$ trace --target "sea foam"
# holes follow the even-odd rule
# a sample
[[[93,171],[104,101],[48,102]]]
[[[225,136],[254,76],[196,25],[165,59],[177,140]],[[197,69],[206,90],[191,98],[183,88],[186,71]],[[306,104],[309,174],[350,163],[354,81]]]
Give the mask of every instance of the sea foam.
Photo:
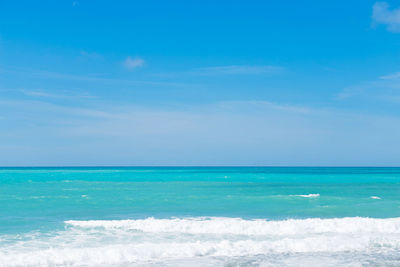
[[[273,221],[263,220],[247,220],[239,218],[201,217],[199,218],[183,218],[161,219],[150,218],[137,220],[113,220],[65,221],[65,229],[44,234],[33,233],[18,238],[18,243],[3,239],[0,244],[0,262],[5,266],[103,266],[148,265],[172,261],[209,260],[210,266],[219,265],[215,263],[216,258],[223,263],[234,258],[253,258],[282,259],[281,255],[302,255],[311,259],[317,255],[329,255],[333,253],[344,253],[352,257],[356,255],[382,255],[395,254],[400,248],[400,218],[380,219],[353,217],[349,218],[323,219],[314,218],[310,219]]]
[[[277,221],[270,221],[262,219],[248,220],[240,218],[206,217],[188,218],[159,219],[151,218],[136,220],[99,220],[77,221],[73,220],[65,221],[66,224],[71,226],[90,229],[93,228],[99,228],[110,229],[117,228],[125,230],[135,230],[154,233],[168,232],[198,234],[225,234],[248,235],[295,235],[299,234],[332,233],[366,233],[370,232],[379,233],[400,233],[400,218],[382,219],[355,217],[328,219],[313,218],[300,220],[292,219]]]
[[[307,198],[315,198],[320,197],[320,194],[303,194],[303,195],[301,194],[299,195],[295,195],[295,196]]]

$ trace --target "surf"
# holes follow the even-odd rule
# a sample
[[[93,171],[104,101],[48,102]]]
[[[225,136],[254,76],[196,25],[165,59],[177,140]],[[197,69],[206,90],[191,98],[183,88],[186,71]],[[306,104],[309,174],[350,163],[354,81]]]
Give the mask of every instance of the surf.
[[[33,232],[17,237],[2,237],[0,253],[0,262],[8,264],[4,266],[93,266],[135,264],[144,265],[159,264],[170,261],[177,263],[198,260],[202,260],[209,263],[217,261],[223,262],[234,259],[277,258],[285,255],[309,257],[334,253],[349,255],[396,254],[400,246],[400,218],[381,219],[357,217],[322,219],[318,218],[278,220],[231,218],[220,217],[194,217],[190,218],[171,218],[167,219],[151,218],[132,220],[68,220],[64,222],[63,229],[46,233]]]

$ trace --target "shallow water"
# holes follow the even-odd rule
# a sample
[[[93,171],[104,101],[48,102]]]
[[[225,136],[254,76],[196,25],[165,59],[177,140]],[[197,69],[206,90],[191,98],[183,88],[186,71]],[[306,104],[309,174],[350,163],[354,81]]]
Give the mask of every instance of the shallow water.
[[[0,168],[0,266],[239,266],[400,266],[400,175],[400,168],[286,168],[282,167],[198,168],[148,168]]]

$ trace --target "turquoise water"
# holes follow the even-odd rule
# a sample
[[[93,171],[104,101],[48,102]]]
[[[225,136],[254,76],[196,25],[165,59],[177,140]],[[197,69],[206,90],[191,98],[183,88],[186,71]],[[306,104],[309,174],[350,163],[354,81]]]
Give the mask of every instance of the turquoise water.
[[[351,168],[249,167],[123,167],[91,167],[87,168],[0,168],[0,258],[5,266],[29,265],[36,266],[71,265],[92,265],[155,264],[190,265],[190,259],[202,260],[211,266],[231,264],[231,260],[247,264],[261,264],[267,257],[272,265],[291,265],[291,260],[298,263],[305,257],[346,265],[347,256],[357,260],[349,263],[376,264],[387,261],[398,263],[400,223],[397,219],[400,215],[400,168]],[[185,243],[185,248],[193,245],[193,251],[182,254],[175,252],[161,253],[170,250],[161,247],[147,258],[141,254],[139,247],[154,243],[166,242]],[[326,233],[330,233],[331,238],[341,240],[344,248],[332,254],[332,247],[320,252],[321,243],[313,250],[301,235],[328,243]],[[294,236],[302,249],[295,249],[287,245],[279,250],[276,246]],[[344,230],[336,229],[356,226],[361,224],[366,227],[342,236]],[[268,232],[272,223],[279,223],[283,237],[276,237],[277,232]],[[76,248],[93,248],[84,255],[77,254]],[[223,236],[216,236],[215,229],[225,230],[234,227]],[[112,253],[100,261],[94,261],[99,253]],[[295,235],[285,232],[293,227],[302,231]],[[360,236],[360,242],[348,248],[348,240],[356,240]],[[332,228],[328,231],[313,231],[319,227]],[[203,252],[204,248],[216,245],[211,252]],[[313,226],[311,230],[302,228],[305,222]],[[253,231],[265,231],[263,235],[248,234]],[[228,247],[219,247],[215,244],[230,242]],[[63,258],[62,251],[76,255]],[[127,244],[133,247],[127,253],[124,249]],[[245,250],[239,242],[248,242]],[[378,262],[368,262],[373,256]],[[143,229],[144,225],[154,225],[150,228]],[[253,222],[261,222],[257,229]],[[28,253],[31,261],[25,263]],[[391,229],[380,233],[378,229]],[[205,246],[196,247],[199,241]],[[286,226],[287,218],[292,224]],[[290,257],[281,257],[285,253]],[[380,251],[377,247],[386,248]]]

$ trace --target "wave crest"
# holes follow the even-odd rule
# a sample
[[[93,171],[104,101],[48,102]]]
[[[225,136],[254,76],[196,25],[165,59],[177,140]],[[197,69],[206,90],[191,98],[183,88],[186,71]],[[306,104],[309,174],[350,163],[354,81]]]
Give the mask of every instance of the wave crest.
[[[70,220],[65,222],[66,224],[74,227],[87,228],[96,228],[134,230],[152,233],[164,233],[168,232],[175,233],[200,234],[224,234],[247,235],[291,235],[306,234],[329,233],[400,233],[400,218],[382,219],[355,217],[328,219],[310,218],[312,219],[291,219],[279,221],[271,221],[260,219],[248,220],[237,218],[208,217],[210,218],[188,218],[182,219],[178,218],[170,219],[160,219],[150,218],[138,220],[98,220],[78,221]]]
[[[264,220],[247,220],[239,218],[203,217],[199,218],[186,218],[160,219],[150,218],[138,220],[112,220],[66,221],[64,230],[43,234],[34,233],[17,239],[19,241],[0,240],[0,262],[6,266],[108,266],[145,265],[149,263],[162,263],[173,260],[195,262],[200,259],[217,260],[224,262],[229,259],[236,258],[263,257],[269,260],[275,257],[278,263],[282,259],[300,253],[311,260],[321,253],[328,256],[332,253],[343,253],[351,259],[358,255],[365,257],[393,254],[397,255],[400,245],[400,218],[380,219],[354,217],[333,219],[312,219],[272,221]],[[224,265],[215,263],[208,266]]]

